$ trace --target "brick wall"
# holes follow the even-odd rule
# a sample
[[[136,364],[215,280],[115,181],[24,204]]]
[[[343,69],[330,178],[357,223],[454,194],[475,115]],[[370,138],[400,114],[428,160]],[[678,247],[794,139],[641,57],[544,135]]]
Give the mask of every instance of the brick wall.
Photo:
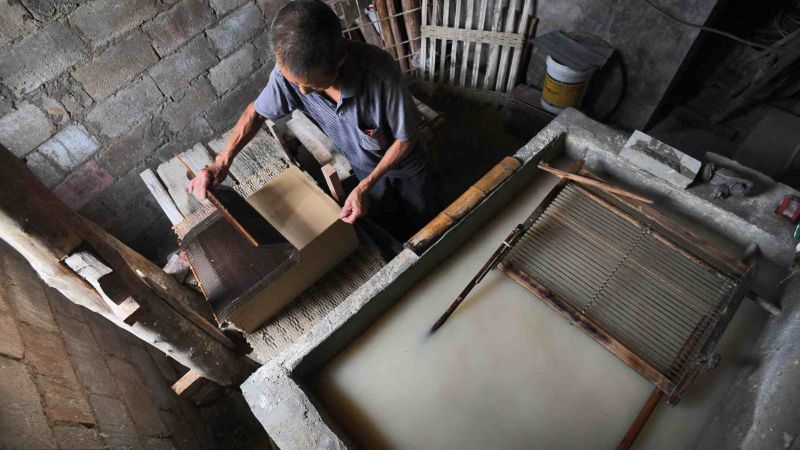
[[[176,367],[167,357],[100,316],[74,304],[43,284],[25,260],[0,241],[0,448],[55,448],[76,449],[115,448],[180,449],[253,447],[241,444],[266,436],[242,401],[235,399],[219,407],[200,408],[176,396],[169,386],[177,379]],[[237,434],[235,444],[225,439],[224,434]],[[223,425],[218,425],[219,410],[224,410]],[[251,426],[244,432],[236,427]]]
[[[273,65],[266,29],[283,0],[0,0],[0,143],[24,160],[34,173],[71,207],[88,217],[149,258],[161,257],[176,245],[167,220],[137,175],[198,142],[207,142],[229,128],[262,88]]]

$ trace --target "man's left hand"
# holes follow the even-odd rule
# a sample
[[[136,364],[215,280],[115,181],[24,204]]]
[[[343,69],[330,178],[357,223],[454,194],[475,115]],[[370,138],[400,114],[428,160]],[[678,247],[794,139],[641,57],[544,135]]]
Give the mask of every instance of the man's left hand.
[[[365,185],[359,184],[348,196],[344,203],[343,207],[340,214],[340,219],[349,224],[354,224],[357,219],[365,215],[367,211],[369,198],[368,194],[369,190]]]

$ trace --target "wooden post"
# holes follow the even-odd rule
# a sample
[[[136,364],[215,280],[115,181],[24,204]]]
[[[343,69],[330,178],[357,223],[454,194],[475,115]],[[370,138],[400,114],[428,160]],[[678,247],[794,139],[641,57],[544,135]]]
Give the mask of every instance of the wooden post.
[[[374,3],[376,12],[380,26],[381,34],[386,50],[391,54],[394,59],[398,59],[398,54],[395,47],[395,40],[390,21],[388,18],[389,14],[387,3],[388,0],[375,0]]]
[[[227,347],[216,328],[197,325],[205,320],[193,293],[179,284],[168,274],[100,228],[71,210],[37,179],[23,163],[4,147],[0,146],[0,178],[3,184],[0,194],[0,238],[7,242],[29,262],[45,283],[61,292],[66,298],[101,315],[172,357],[182,364],[218,384],[227,386],[238,385],[254,370],[253,364],[245,357]],[[139,306],[133,325],[128,325],[100,294],[98,290],[62,261],[85,249],[91,249],[91,254],[114,274],[114,297],[118,298],[122,291]],[[104,287],[101,276],[98,283],[104,289],[112,289],[108,283]]]
[[[631,446],[638,435],[641,431],[663,395],[661,390],[656,387],[648,398],[638,415],[627,431],[621,442],[617,445],[617,450],[628,450]]]
[[[409,40],[409,47],[412,53],[415,53],[419,51],[421,46],[420,41],[420,18],[419,11],[408,12],[419,7],[419,0],[401,0],[402,9],[406,13],[402,16],[405,24],[406,33]]]
[[[335,168],[330,164],[325,164],[322,168],[322,173],[332,196],[337,203],[342,204],[345,198],[343,186],[342,185]]]

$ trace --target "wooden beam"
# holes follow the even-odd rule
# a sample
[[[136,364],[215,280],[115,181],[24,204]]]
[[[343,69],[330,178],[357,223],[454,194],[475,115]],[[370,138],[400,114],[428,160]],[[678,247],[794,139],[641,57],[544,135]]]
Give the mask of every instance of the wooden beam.
[[[172,224],[174,225],[180,222],[184,219],[184,215],[179,210],[163,185],[160,180],[152,170],[149,168],[139,174],[148,189],[156,200],[159,205]]]

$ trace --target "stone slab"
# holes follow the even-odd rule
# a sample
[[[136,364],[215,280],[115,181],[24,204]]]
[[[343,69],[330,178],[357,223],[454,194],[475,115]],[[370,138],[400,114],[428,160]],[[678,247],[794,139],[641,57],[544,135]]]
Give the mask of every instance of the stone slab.
[[[54,17],[57,11],[55,6],[51,0],[20,0],[21,2],[36,20],[44,23]]]
[[[21,359],[24,354],[24,349],[15,319],[9,314],[2,314],[0,317],[0,355],[16,359]]]
[[[96,197],[112,184],[114,180],[112,176],[98,165],[96,161],[92,160],[82,166],[75,171],[53,190],[56,195],[68,206],[74,210],[78,210]]]
[[[165,58],[150,70],[150,74],[164,94],[171,96],[189,84],[195,78],[216,63],[218,59],[214,53],[211,45],[205,37],[199,36],[175,53]]]
[[[207,2],[199,0],[182,0],[170,9],[160,14],[146,24],[143,28],[151,38],[153,46],[160,56],[164,57],[178,48],[185,42],[213,23],[214,19],[213,11],[207,6]]]
[[[144,75],[142,79],[126,87],[113,96],[106,99],[91,110],[87,116],[87,121],[96,127],[104,134],[109,137],[118,137],[127,131],[155,109],[160,103],[163,97],[156,84],[150,77]]]
[[[70,14],[68,18],[70,23],[78,28],[91,42],[94,47],[98,47],[115,38],[121,36],[156,14],[157,10],[154,0],[96,0],[83,4]]]
[[[66,387],[76,390],[80,389],[78,381],[60,337],[56,334],[45,332],[25,324],[19,324],[20,332],[25,348],[25,360],[33,369],[39,375],[45,376],[60,383]]]
[[[19,105],[17,109],[0,118],[0,144],[7,148],[18,157],[22,158],[51,136],[54,128],[43,111],[31,103],[25,102]]]
[[[217,15],[221,16],[233,9],[243,4],[247,0],[210,0],[210,4],[217,14]]]
[[[115,380],[122,399],[127,407],[138,433],[143,436],[162,436],[168,433],[159,416],[158,408],[147,394],[148,390],[136,368],[128,362],[111,356],[107,361],[111,372]]]
[[[215,103],[209,110],[206,116],[208,122],[216,133],[224,133],[232,124],[236,122],[248,104],[254,101],[262,89],[265,87],[272,69],[272,65],[262,66],[262,67]]]
[[[171,388],[171,384],[162,375],[159,369],[146,349],[142,347],[130,348],[131,361],[137,368],[142,376],[148,393],[153,401],[160,409],[167,410],[178,411],[177,397],[175,393]]]
[[[64,425],[53,427],[53,433],[59,448],[66,449],[99,450],[105,449],[106,447],[99,433],[96,429],[78,425]]]
[[[701,167],[701,162],[682,152],[636,129],[618,155],[624,158],[640,169],[677,187],[683,189],[693,182]]]
[[[65,344],[78,377],[86,392],[91,393],[109,396],[116,396],[118,395],[116,386],[106,363],[105,358],[95,347],[80,341],[65,336]]]
[[[127,359],[129,355],[126,348],[119,337],[117,333],[122,331],[114,324],[107,319],[93,312],[86,311],[87,322],[91,328],[98,346],[98,350],[105,355],[111,355],[123,359]]]
[[[158,145],[166,141],[166,128],[163,120],[157,116],[150,120],[145,120],[133,127],[131,131],[112,141],[106,149],[102,151],[98,157],[98,164],[115,177],[123,176],[150,156]],[[170,104],[165,108],[169,108]]]
[[[46,377],[39,376],[37,379],[39,389],[43,396],[45,409],[47,415],[52,421],[91,425],[95,425],[95,420],[88,402],[82,391],[67,388],[60,384]]]
[[[96,137],[90,134],[84,126],[79,123],[73,123],[65,128],[39,147],[38,151],[46,156],[57,164],[59,168],[65,171],[70,171],[87,160],[100,148],[100,144]]]
[[[141,448],[142,445],[137,434],[133,423],[124,405],[119,399],[95,394],[89,394],[89,400],[96,417],[102,435],[107,444],[112,448],[123,448],[128,447],[137,448]]]
[[[35,23],[28,17],[27,12],[22,5],[18,3],[0,2],[0,46],[6,45],[7,43],[35,30]]]
[[[14,258],[11,254],[2,255],[4,262],[4,270],[2,274],[3,281],[0,291],[7,302],[13,306],[18,320],[43,330],[50,331],[57,331],[56,325],[46,297],[42,282],[26,261],[19,258]]]
[[[26,155],[25,161],[27,166],[46,187],[51,188],[63,181],[66,175],[61,171],[55,163],[38,151]]]
[[[244,42],[250,38],[256,35],[258,31],[265,27],[265,24],[260,9],[253,3],[249,3],[222,19],[216,26],[207,30],[206,32],[209,38],[214,44],[219,51],[222,57],[231,53]]]
[[[130,81],[137,75],[158,62],[158,58],[145,35],[138,32],[111,46],[89,62],[80,67],[73,72],[75,79],[80,82],[85,90],[95,101],[99,101],[116,91],[124,84]]]
[[[19,42],[8,48],[0,50],[0,81],[7,86],[18,95],[29,93],[74,65],[81,63],[88,58],[84,44],[73,30],[62,23],[54,22],[37,33],[24,38]]]
[[[209,74],[209,80],[218,94],[222,95],[237,85],[240,80],[248,76],[253,70],[256,59],[255,56],[255,50],[252,44],[246,44],[228,56],[215,66],[210,69]]]
[[[39,394],[26,367],[20,362],[0,357],[0,404],[0,448],[24,448],[45,449],[56,448],[56,444],[44,414]]]
[[[181,130],[191,123],[193,119],[204,112],[218,98],[207,78],[200,77],[193,82],[189,88],[185,90],[183,96],[173,102],[166,105],[162,113],[162,118],[168,125],[170,129],[175,132]]]

